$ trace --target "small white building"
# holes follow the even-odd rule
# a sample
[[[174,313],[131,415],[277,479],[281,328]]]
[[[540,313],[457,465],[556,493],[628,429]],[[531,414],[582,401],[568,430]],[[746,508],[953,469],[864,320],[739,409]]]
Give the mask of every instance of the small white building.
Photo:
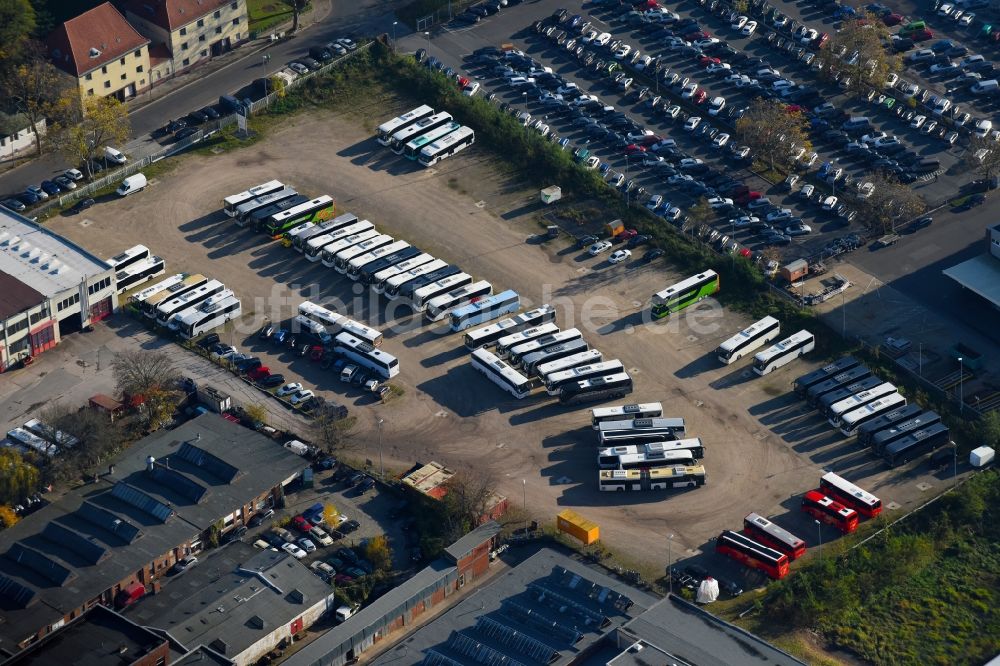
[[[36,134],[31,130],[29,122],[21,116],[16,117],[23,122],[23,129],[15,131],[0,131],[0,161],[14,158],[22,154],[30,153],[35,149],[36,141]],[[44,136],[46,128],[46,119],[41,119],[36,125],[39,135]]]

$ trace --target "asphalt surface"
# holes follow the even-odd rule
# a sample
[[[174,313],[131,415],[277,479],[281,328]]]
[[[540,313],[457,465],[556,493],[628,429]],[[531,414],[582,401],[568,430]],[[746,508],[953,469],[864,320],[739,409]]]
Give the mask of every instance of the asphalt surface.
[[[248,54],[214,71],[206,65],[206,74],[171,93],[153,101],[130,113],[134,139],[121,149],[132,159],[153,153],[162,147],[150,135],[169,121],[206,106],[217,104],[220,95],[232,93],[249,85],[256,79],[272,74],[297,57],[307,54],[309,48],[346,35],[362,36],[391,33],[395,7],[406,4],[406,0],[357,0],[350,2],[331,0],[329,13],[296,34],[260,51],[260,40],[240,47]],[[60,154],[49,154],[0,175],[0,192],[3,198],[23,192],[25,187],[59,175],[70,166]],[[268,54],[270,58],[266,72],[262,54]],[[316,11],[325,12],[326,8],[318,7]],[[402,23],[397,28],[403,34]]]

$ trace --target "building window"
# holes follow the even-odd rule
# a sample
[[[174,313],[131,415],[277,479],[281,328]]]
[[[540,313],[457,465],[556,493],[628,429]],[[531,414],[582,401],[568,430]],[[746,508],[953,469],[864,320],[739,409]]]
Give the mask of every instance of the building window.
[[[107,74],[108,73],[107,66],[102,66],[101,70],[103,74]]]
[[[111,278],[107,277],[96,283],[92,284],[88,287],[88,293],[92,295],[101,291],[105,289],[110,286],[111,282]]]
[[[94,90],[95,89],[91,88],[87,90],[88,97],[89,96],[93,96],[94,94]]]
[[[26,329],[29,325],[27,319],[21,319],[14,323],[7,326],[7,332],[9,336],[11,336],[21,331]]]
[[[200,52],[200,56],[202,57],[206,57],[208,56],[208,52],[207,50],[203,50]]]
[[[124,74],[124,72],[121,76],[121,80],[127,80],[127,74]]]
[[[217,34],[221,34],[222,32],[222,28],[223,27],[219,26],[215,28],[216,35]]]
[[[124,66],[126,64],[126,60],[124,57],[120,59],[120,64]]]
[[[25,337],[11,344],[9,348],[10,355],[15,355],[28,350],[29,344],[29,339],[26,335]]]
[[[93,79],[92,73],[88,73],[85,75],[85,79],[89,81]]]
[[[143,67],[144,66],[141,65],[137,66],[136,71],[138,73],[142,73],[143,71]]]
[[[199,27],[203,27],[204,25],[204,19],[199,19],[197,23],[198,28]]]
[[[235,10],[238,9],[238,2],[233,2],[231,5],[231,9]]]
[[[215,11],[213,15],[215,19],[216,18],[217,19],[221,17],[221,12],[219,11]]]
[[[190,59],[185,59],[182,61],[182,65],[184,66],[188,66],[190,63]]]
[[[239,23],[239,18],[234,18],[232,21],[232,25],[238,25]]]
[[[104,83],[104,87],[106,88],[110,88],[111,86],[110,82],[109,81],[105,81]]]
[[[141,57],[141,49],[136,49],[138,50],[134,51],[134,57],[139,58]]]
[[[182,27],[180,30],[180,34],[181,36],[185,36],[187,33],[186,27]]]
[[[202,42],[206,41],[206,37],[204,34],[199,36],[199,41]]]
[[[181,45],[181,50],[187,50],[188,46],[188,44],[187,42],[183,42]]]

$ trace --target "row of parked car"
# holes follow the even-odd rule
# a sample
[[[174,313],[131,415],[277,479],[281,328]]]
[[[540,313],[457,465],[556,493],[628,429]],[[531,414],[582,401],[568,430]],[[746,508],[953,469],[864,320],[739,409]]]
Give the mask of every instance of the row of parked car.
[[[84,174],[80,169],[70,168],[62,173],[44,181],[39,185],[27,186],[24,192],[4,199],[0,202],[0,206],[16,212],[23,212],[28,208],[52,197],[75,190],[84,178]],[[91,173],[97,173],[112,165],[121,165],[127,163],[127,156],[114,147],[106,146],[101,157],[93,159],[89,166]]]
[[[523,0],[485,0],[485,1],[471,6],[454,18],[454,22],[458,24],[471,25],[478,23],[484,19],[500,12],[503,8],[520,4]]]

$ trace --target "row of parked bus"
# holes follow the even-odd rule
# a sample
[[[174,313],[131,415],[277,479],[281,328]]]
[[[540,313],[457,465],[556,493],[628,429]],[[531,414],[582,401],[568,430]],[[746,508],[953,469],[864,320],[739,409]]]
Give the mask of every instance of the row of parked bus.
[[[750,568],[760,570],[773,579],[780,579],[788,574],[790,562],[802,557],[806,551],[806,542],[770,520],[755,513],[750,513],[745,517],[742,533],[725,529],[716,540],[715,550],[744,564]],[[802,499],[801,510],[816,520],[835,527],[845,534],[852,532],[857,528],[859,517],[874,518],[882,512],[881,500],[832,472],[822,475],[818,489],[806,492]]]
[[[546,305],[537,312],[546,314],[531,319],[543,319],[551,312],[552,317],[533,325],[524,325],[516,317],[466,334],[466,347],[470,349],[472,367],[483,374],[498,386],[518,399],[526,398],[539,388],[544,388],[548,395],[557,396],[564,405],[623,397],[632,391],[632,379],[619,359],[605,360],[601,351],[589,347],[577,328],[562,330],[554,322],[554,312]]]
[[[160,326],[175,332],[183,339],[193,339],[243,315],[240,299],[223,283],[200,274],[175,274],[130,296],[130,303],[146,317]]]
[[[19,427],[15,427],[7,432],[7,438],[0,443],[0,448],[12,447],[23,453],[32,452],[50,457],[57,455],[63,450],[74,448],[80,441],[72,435],[58,430],[36,418],[32,418]]]
[[[856,436],[860,446],[868,447],[891,467],[907,463],[933,451],[950,441],[950,431],[935,412],[926,410],[915,404],[909,404],[892,383],[882,381],[865,365],[852,356],[845,356],[830,364],[795,380],[795,391],[822,414],[845,436]]]
[[[716,349],[717,359],[725,365],[729,365],[769,343],[780,335],[780,321],[773,317],[767,316],[732,336]],[[761,376],[768,374],[815,349],[815,336],[807,330],[801,330],[755,354],[752,366],[755,373]]]
[[[376,139],[382,145],[388,147],[395,153],[417,162],[425,167],[430,167],[475,143],[475,133],[473,129],[455,122],[451,114],[443,111],[435,113],[434,109],[425,104],[382,124],[378,127]]]
[[[616,492],[697,487],[705,484],[708,479],[702,461],[706,450],[700,438],[687,438],[685,419],[664,417],[661,402],[597,408],[591,411],[591,423],[598,439],[598,490],[606,492]]]

